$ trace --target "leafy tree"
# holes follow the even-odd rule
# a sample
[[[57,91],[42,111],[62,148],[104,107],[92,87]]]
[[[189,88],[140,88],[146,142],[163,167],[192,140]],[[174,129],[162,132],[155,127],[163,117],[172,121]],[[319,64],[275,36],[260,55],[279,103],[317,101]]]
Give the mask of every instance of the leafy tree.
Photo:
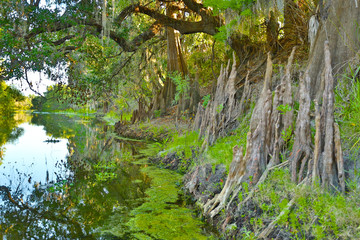
[[[111,49],[118,53],[122,51],[113,45],[116,43],[124,52],[134,52],[150,40],[161,36],[163,27],[170,27],[177,30],[182,34],[204,33],[214,36],[220,32],[224,23],[224,18],[222,10],[230,7],[240,11],[240,15],[251,15],[250,9],[254,2],[250,0],[242,1],[223,1],[217,2],[209,1],[204,5],[193,0],[175,1],[166,2],[158,1],[145,2],[141,1],[135,3],[126,1],[113,2],[89,0],[76,1],[68,0],[50,1],[45,5],[40,1],[23,1],[9,0],[1,3],[0,23],[2,27],[2,32],[0,40],[2,63],[5,70],[5,79],[15,78],[24,79],[32,88],[32,84],[27,75],[27,71],[42,71],[46,73],[53,79],[62,79],[67,72],[71,83],[75,83],[75,76],[77,88],[82,90],[86,87],[86,96],[92,95],[100,88],[95,87],[90,91],[88,87],[100,81],[103,87],[113,89],[112,83],[114,79],[110,76],[106,57],[110,57],[107,51]],[[234,33],[227,38],[228,43],[237,53],[239,57],[243,56],[242,42],[237,39],[238,35]],[[173,90],[163,92],[162,97],[170,96],[171,101],[174,95]],[[102,49],[95,37],[100,39]],[[214,13],[209,6],[215,7]],[[105,94],[105,99],[109,98],[109,94]],[[104,89],[103,94],[110,91]],[[166,83],[165,88],[170,85]],[[171,10],[166,6],[171,6]],[[164,102],[169,102],[166,98]]]

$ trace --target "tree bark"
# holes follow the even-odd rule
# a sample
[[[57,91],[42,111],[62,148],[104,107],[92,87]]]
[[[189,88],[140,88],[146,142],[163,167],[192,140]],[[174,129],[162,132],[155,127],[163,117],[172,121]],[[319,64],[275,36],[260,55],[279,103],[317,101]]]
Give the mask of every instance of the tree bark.
[[[331,60],[334,76],[337,76],[338,73],[342,73],[348,65],[349,61],[357,55],[360,48],[360,39],[358,35],[359,31],[360,15],[360,10],[359,6],[356,6],[356,1],[331,0],[333,1],[325,1],[324,5],[319,6],[321,10],[319,14],[320,22],[320,26],[316,35],[314,45],[310,54],[307,70],[311,79],[310,89],[312,98],[320,99],[321,95],[321,76],[324,70],[325,65],[324,60],[324,44],[325,40],[329,40],[329,49],[336,49],[331,56]]]
[[[296,119],[295,138],[294,143],[292,151],[290,158],[291,166],[291,178],[293,182],[300,182],[304,175],[302,175],[304,167],[311,155],[311,140],[310,117],[310,106],[311,102],[310,95],[310,78],[307,71],[305,75],[300,78],[300,87],[299,89],[300,97],[299,101],[300,103],[297,120]],[[300,166],[300,173],[297,171]]]
[[[241,182],[249,182],[250,186],[255,186],[260,179],[264,179],[263,174],[278,162],[280,145],[279,139],[281,138],[279,133],[283,126],[288,125],[288,118],[282,118],[277,108],[279,104],[287,102],[291,104],[292,99],[284,99],[285,96],[292,97],[284,88],[290,80],[291,65],[294,56],[295,48],[289,59],[286,71],[287,73],[281,84],[277,86],[274,98],[272,94],[271,87],[273,65],[269,52],[268,56],[265,77],[262,91],[260,96],[253,111],[250,123],[250,130],[247,135],[247,140],[246,153],[243,158],[242,151],[238,152],[238,148],[234,148],[234,156],[231,165],[228,179],[221,193],[205,205],[205,211],[209,213],[212,218],[226,205],[227,198],[232,194],[237,194],[241,187]],[[225,72],[223,68],[218,80],[218,86],[214,100],[210,103],[215,105],[206,111],[202,120],[203,126],[209,126],[206,133],[218,133],[225,121],[223,119],[230,119],[226,113],[238,112],[241,108],[236,104],[229,104],[235,102],[231,96],[233,81],[231,76],[235,73],[233,64],[233,70],[226,85],[224,81],[229,66],[229,64]],[[221,123],[214,112],[214,107],[223,102],[230,105],[225,105],[226,111],[219,116],[223,116]],[[214,138],[208,137],[213,135],[206,135],[204,143]],[[224,94],[231,97],[226,98],[222,97]],[[196,118],[197,126],[199,118]],[[277,154],[277,156],[271,156],[271,154]],[[236,175],[233,169],[237,169]],[[243,95],[247,96],[246,90]]]
[[[331,64],[331,58],[330,54],[329,43],[326,41],[324,45],[325,61],[325,75],[324,73],[325,89],[323,95],[322,108],[320,113],[316,112],[316,124],[315,147],[315,153],[313,167],[313,183],[318,179],[320,180],[324,188],[345,191],[344,168],[344,163],[340,140],[340,133],[338,125],[334,122],[334,81]],[[324,141],[320,140],[324,138]]]
[[[197,113],[195,118],[194,129],[199,131],[199,138],[204,136],[204,140],[202,148],[204,149],[215,142],[218,137],[225,136],[227,132],[233,129],[237,126],[237,118],[243,113],[244,107],[240,107],[243,103],[235,99],[236,90],[235,86],[237,73],[235,55],[234,53],[232,67],[230,73],[230,60],[226,68],[222,67],[220,74],[217,81],[217,85],[215,94],[212,100],[208,104],[205,109],[199,104]],[[249,96],[250,87],[247,83],[246,89],[243,93],[243,96]]]
[[[161,91],[159,96],[155,96],[153,102],[154,102],[152,112],[159,110],[161,111],[161,114],[165,114],[167,110],[173,103],[174,98],[176,93],[176,85],[168,75],[176,73],[181,73],[183,79],[188,78],[188,70],[183,54],[181,46],[180,37],[180,33],[171,27],[166,27],[167,43],[167,70],[168,76],[165,81],[164,86]],[[183,112],[190,107],[189,88],[187,91],[180,95],[178,106],[177,114],[178,116]],[[176,19],[175,14],[174,16],[173,6],[169,5],[168,7],[167,16]],[[196,93],[197,92],[193,92],[192,104],[196,106],[195,102],[197,98]],[[195,91],[197,90],[196,86],[191,82],[191,88]],[[160,104],[156,103],[160,102]]]

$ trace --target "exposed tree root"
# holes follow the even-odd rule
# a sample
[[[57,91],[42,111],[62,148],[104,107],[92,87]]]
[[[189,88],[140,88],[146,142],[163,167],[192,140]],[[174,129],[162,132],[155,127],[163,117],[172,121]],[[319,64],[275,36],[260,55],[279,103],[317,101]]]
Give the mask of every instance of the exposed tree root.
[[[235,98],[236,90],[236,74],[237,76],[235,55],[234,54],[232,68],[229,74],[230,64],[230,60],[226,68],[222,68],[218,79],[215,94],[211,101],[210,100],[205,110],[199,103],[194,123],[194,129],[199,131],[199,138],[204,137],[203,148],[204,149],[215,142],[218,137],[225,136],[228,131],[233,129],[237,126],[238,117],[249,107],[249,101],[245,101],[250,97],[250,90],[248,77],[246,81],[243,93],[243,97],[240,102]]]
[[[325,187],[334,189],[332,190],[338,190],[345,191],[344,166],[344,162],[342,152],[340,138],[340,133],[338,125],[334,121],[334,79],[332,73],[331,59],[329,47],[329,43],[326,41],[324,45],[325,59],[325,64],[324,87],[322,107],[320,113],[317,105],[316,118],[316,124],[315,147],[312,176],[312,181],[315,182],[319,178],[324,188]]]
[[[265,181],[270,171],[274,170],[275,169],[283,167],[289,164],[289,162],[288,160],[275,166],[269,167],[268,167],[262,175],[258,182],[257,183],[252,189],[244,200],[238,204],[238,209],[241,209],[244,204],[249,200],[252,198],[259,186],[261,184]],[[228,208],[231,202],[230,200]]]
[[[300,86],[299,93],[300,91],[299,108],[298,117],[297,117],[295,133],[295,138],[292,152],[290,157],[291,167],[291,178],[293,182],[300,182],[303,176],[303,171],[306,164],[311,155],[311,141],[310,118],[310,101],[311,103],[310,94],[310,77],[306,71],[305,76],[301,77],[300,82]],[[299,173],[299,175],[297,170],[301,163],[301,167]]]
[[[245,113],[248,109],[250,106],[251,88],[250,90],[249,76],[250,72],[248,71],[247,75],[246,75],[244,87],[243,93],[240,101],[239,108],[239,113],[240,115]]]
[[[233,191],[234,187],[240,182],[243,175],[245,171],[245,161],[243,155],[243,149],[236,146],[233,149],[233,160],[231,163],[228,176],[224,186],[221,192],[212,199],[207,202],[204,207],[204,212],[212,218],[220,212],[224,207],[228,198]]]
[[[292,113],[284,117],[280,113],[278,109],[279,105],[285,103],[292,106],[292,100],[284,100],[282,96],[291,96],[291,89],[285,89],[291,83],[290,69],[295,50],[293,50],[286,70],[287,74],[282,80],[281,84],[276,88],[274,99],[271,90],[272,68],[272,61],[269,53],[268,56],[267,66],[263,88],[260,96],[253,111],[250,123],[250,130],[247,136],[246,156],[236,152],[234,147],[234,156],[230,168],[229,176],[221,193],[205,204],[205,213],[213,217],[217,214],[226,206],[226,202],[232,194],[232,198],[228,204],[229,205],[240,190],[242,182],[247,181],[251,185],[255,185],[259,180],[264,181],[268,172],[273,166],[279,162],[279,157],[280,149],[284,141],[280,141],[280,133],[284,126],[291,126],[292,118]],[[238,171],[237,174],[234,170]]]
[[[316,130],[313,155],[311,155],[310,110],[310,78],[308,72],[305,73],[305,77],[300,80],[300,106],[296,126],[294,147],[290,158],[291,164],[291,173],[292,181],[296,182],[300,182],[306,175],[311,177],[313,184],[318,178],[321,182],[323,187],[330,188],[337,190],[345,191],[344,168],[344,161],[343,159],[338,126],[334,121],[334,79],[332,73],[331,58],[328,41],[324,43],[325,63],[325,67],[323,80],[324,89],[321,109],[316,101],[315,124]],[[306,174],[304,174],[306,166],[308,169]]]

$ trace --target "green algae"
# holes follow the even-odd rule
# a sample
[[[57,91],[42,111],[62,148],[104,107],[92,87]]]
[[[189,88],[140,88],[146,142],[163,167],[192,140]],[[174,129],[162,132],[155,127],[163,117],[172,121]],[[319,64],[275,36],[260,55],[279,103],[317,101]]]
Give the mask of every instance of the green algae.
[[[147,201],[140,206],[134,209],[130,213],[132,217],[127,225],[132,232],[136,232],[135,237],[142,239],[208,239],[201,230],[201,225],[205,225],[200,220],[193,217],[193,212],[178,203],[179,197],[179,190],[177,185],[181,180],[182,176],[172,171],[149,166],[142,169],[152,180],[151,187],[145,192],[148,196]]]
[[[122,212],[117,216],[112,218],[112,229],[108,229],[107,231],[103,231],[119,237],[131,236],[132,239],[182,239],[208,239],[205,228],[205,224],[198,219],[194,218],[192,210],[186,208],[184,203],[179,196],[179,182],[181,181],[182,175],[169,170],[159,168],[152,166],[144,165],[141,171],[152,179],[151,185],[146,191],[147,198],[144,199],[144,203],[127,213],[126,219],[124,219],[124,209],[120,210]],[[122,217],[118,218],[120,214]]]

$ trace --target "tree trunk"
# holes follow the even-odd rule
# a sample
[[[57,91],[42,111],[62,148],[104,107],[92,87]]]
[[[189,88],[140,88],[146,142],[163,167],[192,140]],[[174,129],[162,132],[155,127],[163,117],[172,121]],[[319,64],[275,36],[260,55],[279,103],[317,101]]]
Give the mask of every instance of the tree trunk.
[[[291,166],[291,178],[293,182],[300,182],[303,177],[304,168],[308,161],[311,156],[311,140],[310,117],[310,107],[311,103],[310,94],[310,79],[307,71],[300,79],[299,93],[299,104],[300,104],[297,118],[296,123],[294,144],[290,158]],[[297,170],[301,164],[300,171]]]
[[[168,75],[177,71],[181,72],[179,63],[178,58],[177,35],[176,37],[175,31],[173,28],[169,27],[166,28],[167,38],[167,67]],[[165,113],[167,108],[172,104],[172,99],[173,101],[176,91],[176,87],[174,82],[168,77],[167,76],[164,86],[162,94],[162,97],[165,103],[162,107],[161,110],[162,114]]]
[[[331,1],[327,1],[319,6],[320,10],[320,25],[316,35],[314,45],[310,54],[307,70],[311,80],[311,94],[312,98],[320,99],[322,94],[321,83],[321,76],[324,70],[324,44],[325,40],[329,40],[329,48],[337,51],[332,51],[331,60],[334,76],[337,76],[338,73],[342,73],[348,65],[349,61],[357,55],[360,48],[359,28],[360,18],[360,9],[357,5],[358,1],[351,0],[347,1],[339,0],[333,0]]]
[[[215,142],[218,137],[224,136],[238,125],[238,118],[247,107],[240,106],[244,104],[247,105],[248,103],[239,102],[235,97],[236,91],[235,87],[237,71],[236,70],[236,64],[235,55],[234,53],[232,67],[230,73],[230,59],[226,68],[222,67],[220,74],[217,81],[217,85],[215,94],[212,100],[208,104],[205,109],[199,104],[197,113],[195,118],[194,127],[195,130],[199,130],[199,138],[204,137],[203,148],[204,149]],[[250,89],[247,81],[246,87],[243,92],[243,96],[248,97]]]
[[[320,141],[315,143],[315,153],[313,167],[313,183],[318,176],[321,181],[323,186],[329,189],[333,189],[345,191],[344,170],[344,165],[340,140],[340,133],[338,125],[334,122],[334,80],[332,71],[330,51],[328,42],[326,40],[324,49],[325,53],[325,60],[324,89],[322,107],[320,115],[317,108],[316,125],[316,134],[315,141]]]
[[[312,177],[313,183],[320,179],[323,187],[330,189],[345,191],[344,168],[344,163],[340,140],[340,134],[338,126],[334,120],[334,79],[332,71],[329,44],[327,40],[324,45],[325,60],[325,69],[323,77],[324,84],[324,91],[322,97],[322,104],[321,111],[316,100],[315,126],[316,128],[314,153],[311,157],[311,141],[310,118],[310,84],[311,80],[307,71],[300,83],[300,104],[298,116],[296,124],[295,139],[292,153],[290,158],[291,166],[291,173],[292,181],[300,183],[305,176],[305,169],[308,169],[307,173],[308,177]]]
[[[168,75],[177,72],[181,74],[184,79],[188,78],[189,72],[186,64],[181,45],[180,37],[180,33],[171,27],[166,27],[167,41],[167,71]],[[154,97],[153,104],[154,102],[152,112],[160,110],[162,114],[166,113],[168,108],[173,104],[173,101],[176,94],[176,86],[169,76],[165,81],[164,86],[161,91],[159,95]],[[199,90],[196,82],[190,81],[189,85],[189,89],[180,95],[177,112],[178,117],[182,112],[189,109],[191,113],[196,107],[199,100]],[[167,15],[171,17],[176,18],[172,9],[172,6],[168,6],[168,10]]]

